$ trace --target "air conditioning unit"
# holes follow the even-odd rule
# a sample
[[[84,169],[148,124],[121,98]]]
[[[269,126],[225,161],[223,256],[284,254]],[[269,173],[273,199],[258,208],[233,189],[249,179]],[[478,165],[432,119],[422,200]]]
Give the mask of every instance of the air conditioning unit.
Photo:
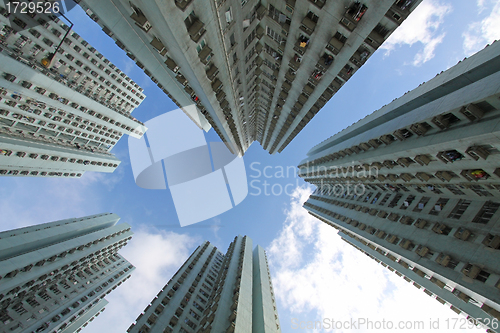
[[[460,112],[464,115],[471,121],[477,120],[481,119],[484,115],[484,111],[478,107],[472,104],[469,104],[461,108]]]

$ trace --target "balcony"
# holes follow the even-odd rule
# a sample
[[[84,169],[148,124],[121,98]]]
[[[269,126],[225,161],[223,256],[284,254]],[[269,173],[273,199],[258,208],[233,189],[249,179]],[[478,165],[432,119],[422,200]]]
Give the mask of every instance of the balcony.
[[[351,58],[350,61],[357,66],[360,67],[365,63],[368,58],[368,57],[370,53],[366,50],[360,49],[358,50],[357,50]]]
[[[348,64],[346,64],[339,73],[338,76],[344,80],[346,81],[350,79],[350,78],[354,73],[354,68]]]
[[[290,60],[289,65],[294,71],[297,71],[299,67],[302,60],[301,56],[300,56],[297,54],[295,54],[293,58]]]
[[[386,241],[392,244],[394,244],[400,239],[395,235],[389,235],[386,239]]]
[[[169,58],[165,61],[165,63],[170,70],[175,73],[177,73],[180,68],[177,65],[173,59]]]
[[[353,31],[356,27],[358,22],[360,21],[367,9],[366,5],[362,4],[358,1],[356,1],[349,7],[343,16],[340,21],[341,24],[350,31]]]
[[[211,85],[213,90],[215,91],[213,92],[218,92],[221,87],[222,87],[222,83],[217,77],[212,83]]]
[[[453,124],[460,121],[461,120],[454,115],[455,114],[450,113],[446,113],[435,117],[430,121],[433,123],[441,129],[443,130],[448,128]]]
[[[267,8],[260,3],[259,4],[255,11],[256,11],[257,18],[260,20],[265,16],[267,12]]]
[[[444,235],[448,235],[451,231],[452,229],[446,225],[445,224],[435,223],[435,224],[432,229],[432,231],[438,234]]]
[[[291,89],[291,84],[289,84],[289,83],[285,81],[284,83],[283,81],[282,88],[283,90],[287,92]]]
[[[295,70],[294,72],[291,68],[286,72],[285,76],[285,80],[286,79],[291,82],[293,82],[296,76]],[[291,86],[289,83],[288,86],[289,84],[291,88]]]
[[[207,65],[211,58],[212,54],[212,49],[207,45],[205,45],[200,51],[198,55],[200,59],[201,62],[205,65]]]
[[[399,219],[400,217],[401,216],[395,213],[390,213],[388,217],[386,218],[389,219],[390,221],[397,222]]]
[[[336,55],[340,52],[344,45],[346,37],[338,33],[330,39],[329,43],[327,44],[326,48],[332,52]]]
[[[399,244],[400,247],[407,250],[411,250],[414,246],[414,245],[411,241],[407,239],[403,239]]]
[[[444,182],[448,182],[452,179],[456,177],[456,175],[454,175],[454,173],[446,171],[440,171],[436,172],[435,176],[439,179]]]
[[[460,226],[454,234],[454,238],[455,237],[461,240],[466,241],[472,234],[470,230],[461,227]]]
[[[458,161],[459,161],[465,157],[462,154],[455,150],[449,150],[447,151],[442,151],[437,154],[436,157],[440,160],[445,163],[451,162],[452,163]]]
[[[259,26],[258,24],[255,30],[256,32],[256,37],[257,39],[261,39],[263,36],[265,32],[263,27],[259,24]]]
[[[417,155],[414,159],[416,162],[423,166],[426,165],[427,165],[432,161],[429,155]]]
[[[383,135],[378,139],[381,141],[385,144],[388,145],[395,141],[394,137],[392,135],[388,134],[384,135]]]
[[[416,252],[419,256],[424,257],[429,253],[430,249],[427,247],[421,245],[416,249],[418,250]]]
[[[479,158],[485,159],[486,160],[490,153],[489,152],[489,151],[484,148],[480,146],[472,146],[468,148],[467,149],[465,152],[467,154],[475,160],[479,160]]]
[[[302,20],[302,24],[300,28],[300,29],[309,35],[311,35],[314,31],[316,26],[316,22],[308,16],[307,16]]]
[[[401,172],[400,177],[403,181],[408,182],[415,178],[414,176],[408,173],[402,173]]]
[[[479,120],[483,117],[485,112],[481,109],[473,104],[469,104],[461,108],[460,113],[467,117],[468,120],[472,122],[473,121]]]
[[[462,274],[463,274],[468,277],[473,279],[477,277],[481,271],[482,270],[479,266],[471,264],[467,264],[462,270]]]
[[[435,177],[431,175],[424,172],[419,172],[415,174],[417,175],[416,176],[420,181],[425,182],[429,181],[431,179]]]
[[[403,216],[399,222],[405,225],[411,225],[413,223],[414,219],[412,217],[408,216]]]
[[[216,76],[219,72],[217,67],[216,66],[212,64],[210,68],[206,71],[206,74],[209,80],[212,81],[214,80]]]
[[[377,217],[384,218],[386,218],[389,214],[387,212],[383,211],[379,211],[377,215]]]
[[[403,141],[409,138],[413,135],[408,129],[404,128],[402,129],[400,129],[394,132],[393,134],[398,140]]]
[[[159,55],[165,56],[165,55],[167,52],[167,50],[162,42],[156,37],[154,37],[152,41],[149,43],[161,54]]]
[[[301,35],[295,44],[294,49],[296,51],[302,55],[304,54],[308,47],[310,39],[307,37],[303,35]]]
[[[450,263],[451,258],[450,256],[443,253],[440,253],[436,259],[436,262],[441,265],[445,267]]]
[[[188,5],[193,1],[191,0],[175,0],[175,3],[177,7],[183,11],[185,10]]]
[[[134,20],[136,25],[146,32],[148,32],[151,30],[152,26],[147,19],[141,10],[134,6],[132,8],[134,11],[130,17],[133,21]]]
[[[368,35],[368,36],[365,40],[366,43],[371,46],[375,49],[377,49],[382,45],[385,40],[385,37],[381,35],[381,34],[374,30]]]
[[[385,160],[383,163],[383,165],[389,169],[393,169],[394,167],[398,165],[397,163],[391,160]]]
[[[193,41],[197,43],[206,31],[204,28],[204,25],[198,18],[194,18],[193,22],[192,23],[188,29],[188,33]]]
[[[188,81],[187,80],[182,74],[178,73],[176,77],[176,80],[184,86],[187,85]]]
[[[428,221],[423,219],[419,219],[415,222],[414,226],[420,229],[424,229],[428,224]]]
[[[234,333],[235,331],[235,324],[233,321],[229,326],[227,330],[226,329],[226,333]]]
[[[460,174],[461,176],[470,181],[474,181],[485,180],[491,177],[490,176],[490,175],[482,169],[471,169],[469,170],[463,170]]]
[[[418,123],[411,125],[410,130],[419,136],[422,136],[426,134],[432,127],[428,124],[424,122],[422,123]]]

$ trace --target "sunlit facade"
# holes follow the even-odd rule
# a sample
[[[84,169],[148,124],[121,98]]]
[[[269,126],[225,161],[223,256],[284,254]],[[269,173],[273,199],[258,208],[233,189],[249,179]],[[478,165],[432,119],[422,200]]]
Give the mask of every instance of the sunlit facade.
[[[463,312],[474,318],[485,318],[486,322],[500,319],[500,268],[498,258],[500,246],[500,147],[498,121],[500,117],[500,43],[496,42],[458,64],[312,148],[299,166],[299,175],[318,188],[304,205],[311,214],[338,229],[344,239],[375,259],[396,270],[442,303],[447,303],[456,313]]]
[[[82,0],[78,2],[87,13],[146,74],[181,108],[195,103],[197,109],[184,109],[185,113],[201,128],[208,130],[212,127],[233,152],[243,154],[254,141],[258,141],[270,154],[281,152],[314,116],[369,58],[422,0],[390,0],[340,1],[220,0],[215,1],[195,0],[157,1],[129,0]]]
[[[107,302],[104,297],[130,277],[131,272],[135,269],[127,260],[117,253],[131,239],[132,233],[128,224],[117,224],[119,217],[114,214],[107,213],[97,215],[68,219],[0,232],[0,312],[1,332],[78,332],[103,311]]]
[[[237,236],[230,245],[225,255],[207,241],[200,245],[145,309],[127,331],[134,333],[159,332],[178,332],[182,333],[195,332],[224,332],[275,333],[281,332],[266,255],[263,249],[258,245],[252,252],[252,240],[246,236]]]
[[[81,177],[84,171],[113,172],[121,162],[109,151],[125,133],[138,138],[146,131],[145,126],[129,114],[144,100],[143,89],[134,82],[71,29],[68,22],[64,23],[56,17],[45,14],[28,15],[24,14],[9,14],[5,8],[5,3],[0,3],[0,89],[0,176],[11,176]]]

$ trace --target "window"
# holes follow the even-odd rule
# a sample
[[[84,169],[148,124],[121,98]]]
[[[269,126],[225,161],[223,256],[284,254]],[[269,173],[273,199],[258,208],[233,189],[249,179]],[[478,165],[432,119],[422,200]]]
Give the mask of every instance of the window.
[[[432,209],[429,213],[430,215],[434,215],[437,216],[442,210],[442,209],[446,204],[449,200],[450,199],[444,198],[440,198],[436,203]]]
[[[275,21],[281,25],[283,25],[287,23],[289,24],[292,22],[291,21],[285,14],[278,10],[272,5],[270,3],[269,7],[269,11],[268,15]]]
[[[338,30],[334,36],[334,38],[338,40],[342,43],[345,43],[347,39],[347,37],[342,34]]]
[[[402,194],[399,194],[399,192],[389,204],[388,207],[391,208],[395,207],[400,199],[402,198]]]
[[[187,318],[185,318],[184,322],[190,327],[193,329],[195,329],[197,325]]]
[[[471,185],[470,188],[473,191],[479,196],[493,196],[490,192],[486,191],[481,185]]]
[[[201,312],[205,311],[204,310],[204,308],[199,304],[195,301],[193,301],[193,306],[198,310]]]
[[[430,199],[429,197],[422,197],[422,198],[417,205],[413,210],[414,212],[418,212],[422,211],[422,210]]]
[[[316,15],[311,11],[310,10],[306,16],[307,17],[312,21],[316,23],[318,22],[319,17]]]
[[[467,208],[471,203],[471,202],[472,201],[468,200],[461,199],[453,209],[451,213],[447,216],[449,217],[447,218],[460,219],[463,214]]]
[[[410,194],[402,204],[399,208],[405,210],[411,205],[415,198],[415,196],[411,195]]]
[[[225,13],[226,22],[229,24],[232,22],[232,18],[231,7],[229,7],[227,11]]]
[[[233,32],[230,36],[230,46],[232,47],[236,44],[235,37],[234,33]]]
[[[256,36],[256,30],[254,29],[245,40],[244,43],[244,49],[245,49],[249,46],[252,41]]]
[[[276,32],[268,26],[267,25],[266,31],[267,35],[277,42],[279,44],[286,41],[281,37],[281,35]]]
[[[445,187],[451,192],[455,195],[465,195],[465,193],[463,191],[459,190],[457,186],[453,185],[446,185]]]
[[[388,200],[391,195],[392,194],[386,194],[382,200],[379,204],[380,205],[384,205]]]
[[[249,63],[247,62],[251,59],[255,52],[255,47],[252,47],[248,52],[245,58],[245,63]],[[236,55],[236,51],[233,55],[233,63],[236,63],[237,59]]]
[[[197,46],[196,48],[198,53],[200,53],[203,48],[205,47],[206,43],[207,42],[203,39]]]
[[[202,317],[194,311],[192,309],[191,311],[190,309],[189,314],[197,320],[198,320]]]
[[[489,201],[487,201],[483,206],[472,222],[476,223],[487,224],[496,212],[500,206],[500,203]]]

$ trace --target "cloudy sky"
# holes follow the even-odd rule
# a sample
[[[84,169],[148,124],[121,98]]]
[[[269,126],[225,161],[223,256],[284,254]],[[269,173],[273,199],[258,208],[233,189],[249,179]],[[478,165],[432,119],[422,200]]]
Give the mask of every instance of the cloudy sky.
[[[280,170],[295,167],[311,147],[410,90],[479,50],[500,36],[500,2],[491,0],[424,0],[420,6],[319,113],[281,154],[271,156],[257,144],[252,145],[244,157],[249,182],[254,181],[247,198],[235,208],[215,218],[181,229],[169,190],[144,190],[135,185],[131,170],[126,137],[112,150],[123,162],[113,174],[86,173],[81,179],[2,178],[0,189],[1,230],[103,212],[114,212],[132,226],[135,236],[121,252],[137,268],[129,280],[107,297],[110,302],[105,312],[86,328],[86,332],[124,332],[189,255],[204,240],[208,240],[224,251],[236,234],[247,235],[267,250],[283,332],[311,332],[315,330],[298,330],[296,323],[332,318],[343,321],[362,318],[373,321],[425,321],[440,319],[440,331],[445,330],[447,318],[458,318],[454,313],[399,277],[343,242],[334,229],[308,215],[302,206],[312,189],[292,172],[281,174]],[[143,122],[177,108],[110,40],[78,7],[69,13],[77,32],[145,89],[146,99],[133,115]],[[265,187],[286,188],[288,193],[264,193]],[[206,134],[207,141],[218,141],[212,130]],[[260,174],[267,167],[269,177]],[[365,331],[359,329],[336,332]]]

